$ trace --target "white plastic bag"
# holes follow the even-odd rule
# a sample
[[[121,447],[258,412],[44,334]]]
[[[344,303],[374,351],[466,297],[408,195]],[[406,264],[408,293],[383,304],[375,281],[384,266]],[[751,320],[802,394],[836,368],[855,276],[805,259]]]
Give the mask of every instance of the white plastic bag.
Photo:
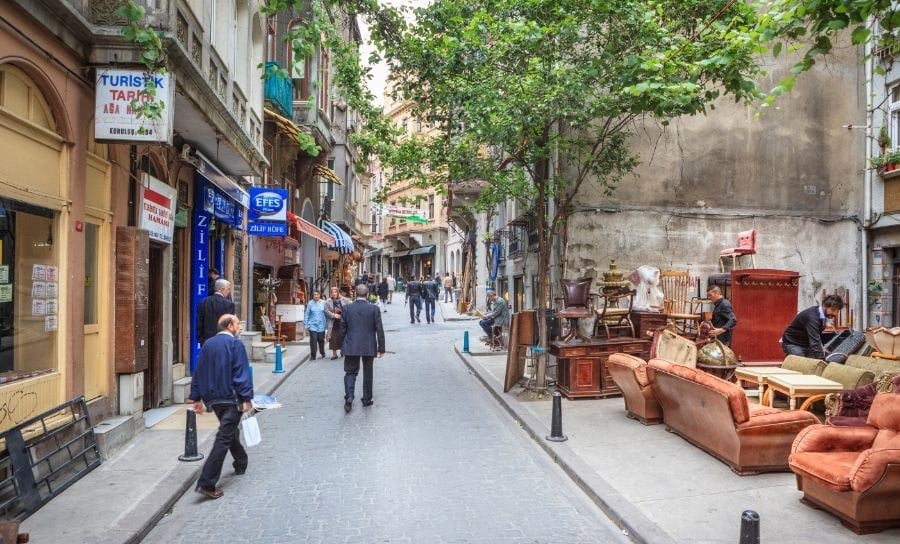
[[[240,424],[241,430],[241,436],[245,446],[248,447],[252,447],[258,445],[261,441],[261,434],[258,422],[255,416],[248,416],[243,419]]]

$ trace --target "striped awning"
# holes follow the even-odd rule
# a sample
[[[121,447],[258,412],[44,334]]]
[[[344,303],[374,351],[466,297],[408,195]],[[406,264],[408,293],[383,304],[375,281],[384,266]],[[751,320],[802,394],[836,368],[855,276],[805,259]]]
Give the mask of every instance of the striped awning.
[[[333,245],[329,245],[329,248],[338,250],[342,254],[350,254],[354,249],[354,245],[349,235],[345,231],[335,224],[328,221],[322,220],[321,222],[321,226],[324,231],[335,238],[335,242]]]

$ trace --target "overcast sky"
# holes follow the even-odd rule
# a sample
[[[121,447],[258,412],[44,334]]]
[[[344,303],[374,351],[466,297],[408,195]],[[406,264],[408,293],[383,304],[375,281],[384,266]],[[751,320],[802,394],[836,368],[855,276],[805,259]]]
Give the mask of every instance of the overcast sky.
[[[380,105],[383,104],[383,96],[387,74],[387,68],[384,63],[380,63],[372,67],[372,78],[369,82],[369,89],[377,98],[376,103]],[[364,43],[362,49],[362,60],[366,64],[371,53],[374,48],[369,44],[369,32],[365,21],[360,17],[360,25]],[[383,0],[384,4],[392,6],[399,6],[416,7],[428,5],[432,0]]]

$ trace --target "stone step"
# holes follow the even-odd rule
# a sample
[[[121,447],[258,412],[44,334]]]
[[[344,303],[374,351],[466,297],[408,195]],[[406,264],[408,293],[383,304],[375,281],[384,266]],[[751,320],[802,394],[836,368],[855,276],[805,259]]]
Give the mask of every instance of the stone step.
[[[143,431],[144,427],[143,415],[137,416],[119,416],[104,420],[93,427],[94,432],[102,458],[108,460],[124,447],[137,433]]]
[[[266,354],[266,350],[274,346],[273,342],[254,342],[251,347],[250,358],[253,361],[261,362],[265,360]]]
[[[175,404],[183,404],[188,398],[190,393],[191,377],[184,377],[175,381],[173,387],[173,400]]]

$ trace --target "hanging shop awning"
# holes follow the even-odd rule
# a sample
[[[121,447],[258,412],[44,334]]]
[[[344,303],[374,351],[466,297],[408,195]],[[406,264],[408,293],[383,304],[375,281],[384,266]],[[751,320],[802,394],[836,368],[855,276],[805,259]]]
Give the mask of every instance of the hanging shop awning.
[[[335,236],[333,236],[309,222],[297,216],[295,223],[299,231],[312,237],[320,241],[329,246],[334,246],[336,242]]]
[[[294,140],[298,140],[301,132],[301,129],[289,119],[285,118],[269,108],[264,108],[264,112],[265,116],[271,119],[279,130]]]
[[[395,251],[392,256],[395,258],[398,258],[407,256],[411,253],[410,252],[409,250],[403,250],[399,251]]]
[[[328,221],[322,220],[321,223],[322,229],[327,233],[335,238],[334,244],[329,245],[330,248],[338,250],[342,254],[348,254],[354,251],[354,245],[349,235],[345,231],[335,224]]]
[[[380,255],[382,254],[382,249],[378,248],[379,249],[374,249],[368,250],[364,253],[364,257],[368,257]]]
[[[435,253],[435,246],[431,245],[417,248],[410,250],[409,255],[423,255]]]
[[[320,164],[316,164],[313,168],[315,174],[319,175],[338,185],[343,185],[343,183],[339,176],[331,169],[326,166]]]

